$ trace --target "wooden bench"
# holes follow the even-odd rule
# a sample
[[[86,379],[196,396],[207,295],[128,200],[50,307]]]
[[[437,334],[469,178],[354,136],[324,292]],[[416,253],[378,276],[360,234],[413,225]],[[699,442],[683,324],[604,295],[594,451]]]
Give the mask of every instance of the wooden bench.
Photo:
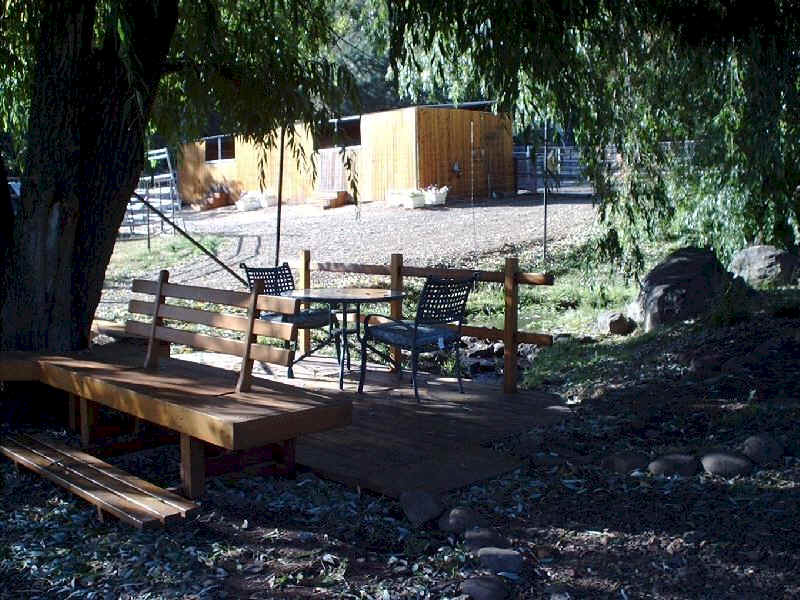
[[[103,520],[104,513],[108,513],[138,528],[147,528],[161,524],[166,524],[195,513],[199,509],[195,503],[131,475],[88,454],[41,435],[9,434],[0,443],[0,452],[12,460],[72,492],[97,506],[99,519]]]
[[[297,334],[294,324],[259,320],[260,311],[296,314],[299,310],[298,300],[262,295],[260,285],[248,293],[168,283],[168,272],[162,271],[158,281],[133,281],[132,292],[153,295],[153,301],[131,300],[129,312],[149,317],[149,322],[128,320],[125,331],[148,339],[146,354],[120,354],[113,345],[97,347],[90,351],[49,356],[20,353],[0,353],[0,380],[37,380],[73,395],[82,441],[87,446],[93,441],[94,415],[98,403],[177,433],[180,439],[182,494],[194,499],[203,493],[205,477],[239,469],[271,458],[273,472],[293,473],[294,465],[294,441],[297,436],[351,424],[352,404],[347,395],[316,392],[269,380],[252,377],[253,360],[289,367],[293,359]],[[169,357],[171,343],[237,356],[242,364],[238,372]],[[290,343],[288,348],[258,344],[259,335]],[[200,333],[179,327],[203,325],[226,333]],[[203,302],[202,310],[174,304],[166,300]],[[207,305],[229,307],[227,312]]]

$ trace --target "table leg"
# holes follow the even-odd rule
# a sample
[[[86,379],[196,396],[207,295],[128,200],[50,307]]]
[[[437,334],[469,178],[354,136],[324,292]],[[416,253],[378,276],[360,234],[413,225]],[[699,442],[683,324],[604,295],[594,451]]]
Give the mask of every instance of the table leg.
[[[340,389],[343,389],[343,383],[345,362],[349,353],[347,342],[347,304],[342,302],[342,323],[340,324],[341,328],[341,354],[339,362],[339,385]]]

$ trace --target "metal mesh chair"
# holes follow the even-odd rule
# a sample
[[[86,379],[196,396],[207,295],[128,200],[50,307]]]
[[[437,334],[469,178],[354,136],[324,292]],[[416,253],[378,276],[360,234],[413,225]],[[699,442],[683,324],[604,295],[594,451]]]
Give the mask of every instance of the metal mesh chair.
[[[365,319],[362,340],[362,359],[358,392],[361,393],[366,375],[367,348],[391,361],[387,355],[367,343],[372,340],[409,350],[411,354],[411,369],[415,398],[419,402],[417,375],[418,357],[420,352],[455,349],[455,364],[460,392],[463,393],[458,346],[464,314],[469,293],[474,286],[477,275],[464,279],[442,279],[431,277],[426,279],[417,308],[416,318],[412,321],[406,320],[389,319],[384,315],[368,315]],[[375,325],[369,325],[370,318],[381,316],[385,321]],[[451,324],[458,324],[455,329],[449,326]]]
[[[295,289],[295,284],[292,272],[288,262],[276,267],[249,267],[244,262],[239,265],[244,270],[251,290],[256,281],[264,281],[264,293],[268,295],[278,295]],[[277,322],[288,322],[296,324],[298,329],[317,329],[328,328],[330,336],[332,328],[336,321],[336,317],[331,313],[330,309],[308,309],[301,311],[295,315],[287,315],[278,313],[262,312],[260,316],[262,319]],[[293,361],[293,364],[301,360],[313,352],[313,350]],[[293,379],[293,369],[289,366],[288,377]]]

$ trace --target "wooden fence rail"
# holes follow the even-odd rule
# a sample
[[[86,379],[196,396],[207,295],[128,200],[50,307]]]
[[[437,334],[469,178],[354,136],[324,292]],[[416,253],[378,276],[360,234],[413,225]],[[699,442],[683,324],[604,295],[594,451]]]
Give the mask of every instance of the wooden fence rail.
[[[374,265],[350,263],[311,262],[310,250],[302,250],[299,264],[292,265],[299,269],[299,287],[311,288],[311,271],[389,276],[391,289],[403,289],[403,277],[467,277],[477,274],[478,281],[503,284],[505,313],[503,329],[468,325],[461,326],[463,335],[504,342],[504,393],[514,393],[517,389],[517,351],[519,343],[530,343],[538,345],[552,345],[552,335],[518,330],[519,285],[552,285],[554,280],[551,274],[520,272],[517,257],[507,257],[503,271],[411,267],[404,265],[402,254],[391,254],[389,265]],[[402,301],[391,303],[391,317],[398,318],[402,317]],[[304,351],[309,351],[311,339],[306,331],[302,331],[300,342]],[[400,348],[394,348],[391,352],[397,366],[400,360]]]

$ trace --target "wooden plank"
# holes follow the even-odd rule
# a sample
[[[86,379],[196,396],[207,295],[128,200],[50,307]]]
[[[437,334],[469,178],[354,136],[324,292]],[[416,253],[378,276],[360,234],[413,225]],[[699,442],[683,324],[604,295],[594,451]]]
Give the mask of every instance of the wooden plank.
[[[332,398],[324,402],[313,401],[307,396],[299,395],[291,400],[291,406],[284,410],[281,404],[285,404],[286,399],[277,395],[270,397],[262,392],[257,394],[244,392],[229,395],[232,399],[257,404],[265,411],[273,412],[260,418],[254,418],[234,424],[236,447],[247,448],[255,447],[271,442],[279,442],[303,435],[349,425],[352,421],[352,405],[349,400]]]
[[[168,283],[163,286],[162,294],[168,297],[184,299],[243,308],[247,308],[250,294],[246,292],[185,285],[181,284]],[[299,300],[277,296],[260,295],[258,302],[258,310],[276,312],[286,314],[296,314],[299,308]],[[132,292],[155,295],[158,290],[158,281],[136,280],[132,282]]]
[[[391,275],[390,267],[379,265],[371,265],[352,263],[316,262],[312,264],[314,270],[325,272],[352,273],[374,275]]]
[[[403,271],[403,275],[411,277],[429,277],[465,279],[477,274],[479,281],[501,283],[504,281],[503,273],[498,271],[492,271],[461,269],[450,269],[419,267],[404,266]]]
[[[47,363],[42,366],[44,383],[73,393],[131,415],[181,433],[186,433],[223,447],[232,448],[234,442],[230,414],[219,414],[220,403],[204,389],[202,381],[187,379],[184,388],[176,387],[181,378],[171,380],[152,372],[122,371],[115,373],[98,371],[95,375],[71,370],[68,365]],[[231,379],[227,390],[232,390],[234,383]],[[235,406],[228,409],[235,416]]]
[[[245,343],[241,341],[195,333],[168,327],[157,327],[156,334],[158,339],[199,349],[238,356],[243,356]],[[253,359],[283,366],[289,366],[292,352],[286,349],[256,343],[251,345],[250,353]],[[141,331],[146,324],[135,321],[127,321],[126,328],[135,333]]]
[[[419,277],[423,278],[431,276],[441,278],[453,278],[462,279],[478,274],[478,281],[497,283],[504,283],[504,272],[496,271],[461,269],[452,269],[424,267],[403,266],[402,271],[403,275],[409,277]],[[313,269],[326,272],[364,274],[371,275],[392,275],[391,266],[350,263],[322,262],[312,263]],[[554,279],[552,274],[521,272],[517,274],[517,283],[525,285],[553,285]]]
[[[554,285],[554,276],[549,273],[539,273],[521,272],[517,274],[517,283],[524,285]]]
[[[159,523],[158,518],[149,511],[131,502],[127,498],[105,488],[98,486],[92,481],[38,454],[19,444],[14,439],[6,437],[0,444],[0,452],[15,462],[29,469],[122,520],[138,528],[145,528],[154,526]]]
[[[158,315],[158,311],[154,310],[148,337],[148,345],[147,352],[144,363],[144,367],[152,369],[157,366],[160,353],[156,344],[156,332],[159,327],[163,325],[163,318]],[[161,270],[159,274],[158,285],[156,290],[154,303],[159,306],[165,302],[165,297],[162,290],[168,281],[169,273],[167,270]]]
[[[171,492],[130,474],[91,455],[69,447],[56,440],[43,435],[25,436],[21,435],[16,438],[16,442],[54,462],[59,462],[70,470],[101,486],[124,496],[133,503],[152,513],[163,523],[187,517],[200,508],[194,503]]]
[[[505,393],[515,393],[517,388],[517,368],[518,364],[517,351],[518,309],[519,300],[518,285],[516,277],[518,270],[518,259],[514,257],[507,257],[505,263],[505,271],[504,294],[505,303],[504,322],[504,384],[503,388]]]
[[[181,459],[180,468],[182,484],[182,492],[189,498],[195,498],[199,497],[203,494],[205,481],[205,467],[204,446],[201,440],[185,434],[181,434],[180,439],[180,451]]]
[[[229,449],[241,449],[290,438],[304,433],[323,430],[333,423],[348,423],[351,410],[349,397],[318,393],[261,379],[254,379],[253,393],[239,395],[233,394],[233,380],[223,389],[218,384],[218,373],[225,373],[229,379],[233,374],[224,370],[175,359],[163,360],[158,371],[108,369],[99,364],[95,375],[91,368],[73,369],[69,361],[47,363],[43,365],[44,380],[47,384],[165,427]],[[256,423],[252,428],[241,424]],[[210,379],[202,375],[211,373]],[[300,417],[291,417],[296,412]]]
[[[223,329],[227,329],[240,332],[246,332],[248,327],[248,317],[231,315],[223,313],[166,304],[161,304],[159,308],[159,316],[167,319],[178,320]],[[254,334],[262,336],[286,340],[294,339],[296,327],[293,323],[277,323],[259,319],[254,324]],[[154,303],[137,300],[130,300],[129,305],[129,313],[152,315]]]
[[[252,372],[253,360],[251,357],[251,349],[258,340],[253,332],[255,322],[258,316],[256,309],[258,295],[262,293],[264,288],[264,284],[263,280],[256,280],[253,284],[248,311],[248,325],[245,336],[244,350],[239,375],[236,386],[236,392],[249,391],[252,380]]]

